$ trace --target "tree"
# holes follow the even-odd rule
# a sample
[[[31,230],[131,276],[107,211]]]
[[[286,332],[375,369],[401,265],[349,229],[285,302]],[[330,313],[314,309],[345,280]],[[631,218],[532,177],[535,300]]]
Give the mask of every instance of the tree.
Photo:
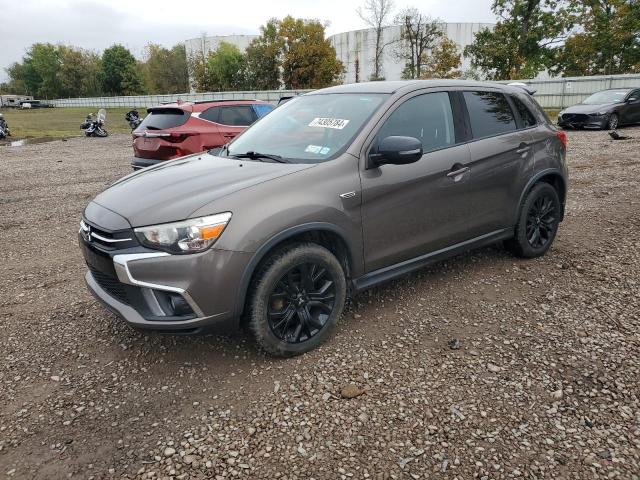
[[[618,0],[588,0],[582,1],[572,0],[572,7],[576,16],[580,20],[579,30],[575,31],[567,40],[556,58],[553,73],[569,76],[596,75],[605,75],[640,72],[640,1]]]
[[[209,53],[207,60],[208,70],[212,84],[213,90],[224,91],[241,90],[245,88],[246,80],[246,61],[244,55],[236,46],[226,42],[221,42],[215,51]]]
[[[59,75],[61,64],[59,53],[57,47],[51,44],[36,43],[32,45],[23,58],[22,67],[16,70],[22,77],[21,79],[24,83],[26,92],[34,96],[44,98],[56,98],[60,95],[61,89],[61,85]]]
[[[258,90],[272,90],[280,88],[281,82],[280,78],[281,60],[281,53],[283,49],[283,41],[279,34],[279,21],[276,19],[270,19],[265,25],[261,27],[261,35],[250,43],[246,51],[247,81],[248,88]]]
[[[388,21],[394,7],[394,0],[365,0],[364,7],[358,7],[357,12],[361,19],[370,27],[374,29],[375,33],[375,46],[373,62],[373,73],[370,80],[383,80],[382,67],[382,62],[384,50],[388,45],[383,42],[383,32],[385,27],[388,26]]]
[[[174,94],[189,91],[188,78],[187,59],[184,45],[180,44],[168,49],[156,44],[150,44],[146,45],[145,60],[143,67],[143,72],[146,89],[150,94]]]
[[[405,61],[405,68],[403,72],[403,78],[408,79],[415,79],[421,77],[424,60],[428,51],[434,49],[444,34],[441,26],[441,22],[419,12],[416,8],[411,7],[403,10],[396,16],[395,22],[402,26],[400,41],[396,54],[398,58]]]
[[[103,52],[102,59],[102,78],[103,88],[106,93],[117,95],[133,95],[141,93],[144,91],[142,79],[136,60],[128,49],[121,45],[117,44],[108,48]]]
[[[449,79],[454,78],[458,78],[462,75],[459,69],[461,65],[461,55],[457,44],[447,37],[443,37],[439,43],[425,59],[424,62],[425,67],[424,72],[420,78],[426,79],[431,78]]]
[[[495,80],[531,78],[552,64],[558,46],[566,37],[567,30],[571,27],[573,19],[568,8],[567,0],[494,0],[492,10],[499,18],[494,30],[485,29],[477,34],[473,43],[466,47],[464,54],[471,58],[472,67],[479,69],[488,78]]]
[[[61,89],[60,96],[67,97],[74,97],[93,96],[101,93],[100,80],[100,57],[95,53],[74,47],[61,45],[58,49],[61,64],[59,72],[59,77],[61,85]]]
[[[278,33],[282,41],[282,78],[286,89],[309,89],[322,88],[330,85],[337,81],[339,77],[344,71],[344,66],[336,57],[336,51],[325,37],[325,26],[316,20],[295,19],[289,15],[280,22]]]

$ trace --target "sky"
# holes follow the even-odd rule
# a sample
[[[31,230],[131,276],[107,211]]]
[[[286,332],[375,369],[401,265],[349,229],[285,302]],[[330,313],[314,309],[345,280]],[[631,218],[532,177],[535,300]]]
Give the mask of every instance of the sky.
[[[141,57],[147,43],[156,43],[169,47],[186,39],[198,37],[203,33],[210,35],[255,34],[259,32],[259,27],[272,17],[281,18],[289,14],[295,17],[318,19],[329,24],[327,31],[328,35],[367,27],[356,13],[356,9],[363,4],[365,0],[237,0],[232,2],[217,0],[162,0],[146,1],[124,0],[97,1],[91,0],[0,0],[0,82],[7,79],[5,68],[22,57],[29,46],[37,42],[62,43],[99,51],[115,43],[124,44],[137,57]],[[491,0],[395,0],[396,10],[406,6],[414,6],[424,13],[448,22],[492,22],[496,20],[490,10]]]

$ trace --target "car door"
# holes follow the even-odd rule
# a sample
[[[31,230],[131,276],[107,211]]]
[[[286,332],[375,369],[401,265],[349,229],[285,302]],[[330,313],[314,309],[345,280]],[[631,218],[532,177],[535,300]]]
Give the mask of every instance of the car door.
[[[501,229],[513,227],[514,202],[518,201],[521,190],[521,181],[532,168],[533,148],[534,139],[530,131],[518,128],[515,115],[507,98],[501,91],[485,90],[471,90],[462,92],[468,116],[473,141],[469,143],[471,160],[469,165],[473,175],[473,189],[467,193],[467,200],[473,204],[481,204],[482,208],[477,211],[477,216],[474,220],[481,234],[497,231]]]
[[[404,136],[415,137],[422,141],[424,154],[418,162],[406,165],[384,165],[368,169],[363,166],[361,171],[362,193],[362,215],[365,267],[368,272],[401,262],[462,241],[475,230],[469,226],[477,206],[471,205],[466,200],[471,187],[468,165],[470,158],[469,149],[456,126],[456,119],[449,92],[426,93],[422,92],[405,99],[384,117],[365,148],[364,155],[375,154],[377,143],[388,136]]]
[[[624,115],[621,121],[625,124],[629,124],[640,123],[640,89],[636,89],[629,94],[626,99],[624,108]]]

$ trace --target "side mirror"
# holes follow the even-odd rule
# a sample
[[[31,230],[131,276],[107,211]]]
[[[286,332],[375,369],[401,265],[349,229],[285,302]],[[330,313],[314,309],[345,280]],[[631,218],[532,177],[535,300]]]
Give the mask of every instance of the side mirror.
[[[640,100],[640,97],[632,96],[634,97],[630,97],[627,101],[627,103],[634,103]]]
[[[423,155],[423,149],[422,142],[416,138],[403,136],[389,136],[380,141],[376,152],[370,153],[368,161],[368,168],[375,168],[385,164],[402,165],[414,163],[421,159]]]

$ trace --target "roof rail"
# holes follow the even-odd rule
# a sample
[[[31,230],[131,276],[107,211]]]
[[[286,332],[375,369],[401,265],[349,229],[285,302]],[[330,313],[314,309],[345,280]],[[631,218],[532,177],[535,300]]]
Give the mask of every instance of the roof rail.
[[[521,88],[527,92],[528,94],[533,96],[536,92],[537,90],[532,89],[526,84],[522,82],[511,82],[513,83],[508,83],[507,86],[517,87]]]

